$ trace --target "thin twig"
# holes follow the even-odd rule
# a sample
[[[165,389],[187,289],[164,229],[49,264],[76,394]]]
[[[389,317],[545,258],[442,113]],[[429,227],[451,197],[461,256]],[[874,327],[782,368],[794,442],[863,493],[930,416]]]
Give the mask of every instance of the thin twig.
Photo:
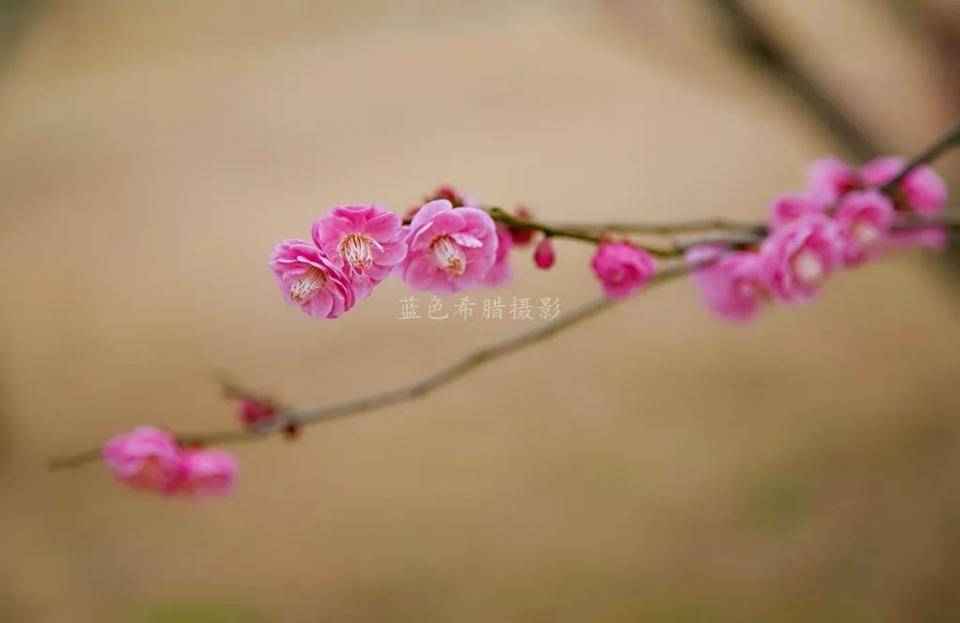
[[[901,181],[915,169],[931,162],[950,149],[960,144],[960,124],[929,148],[911,160],[903,171],[884,186],[881,190],[888,193],[892,192]]]
[[[486,209],[493,219],[506,225],[511,228],[535,230],[551,237],[566,238],[600,244],[609,237],[605,231],[591,231],[578,227],[568,227],[543,223],[513,214],[499,207],[487,207]],[[676,256],[677,252],[672,248],[667,248],[633,242],[634,245],[645,250],[654,256],[664,258]]]
[[[680,233],[719,231],[745,232],[753,232],[765,226],[761,223],[718,218],[716,219],[696,219],[683,221],[643,222],[600,222],[588,223],[568,222],[553,224],[557,227],[563,227],[581,231],[631,233],[657,235],[670,235]]]
[[[175,436],[182,445],[202,445],[251,441],[262,439],[273,433],[363,412],[419,398],[488,362],[548,338],[615,305],[617,301],[602,298],[582,306],[564,318],[474,352],[437,373],[405,386],[378,394],[313,410],[302,411],[292,410],[281,413],[267,424],[253,430],[236,429]],[[759,242],[764,231],[760,223],[749,225],[752,230],[736,235],[718,232],[676,240],[670,250],[662,251],[667,255],[680,255],[692,247],[704,244],[749,245]],[[100,457],[100,448],[94,448],[77,453],[51,459],[49,464],[52,469],[76,467],[98,461]],[[960,227],[960,219],[952,215],[931,218],[911,216],[896,225],[900,230],[934,226]],[[951,147],[960,144],[960,127],[910,162],[930,162]],[[648,287],[668,281],[705,265],[677,262],[662,269],[651,281]],[[506,219],[504,223],[525,226],[534,222],[511,215],[498,208],[490,208],[491,213]],[[564,235],[575,232],[562,228],[535,223],[548,235]],[[249,395],[240,388],[231,385],[226,391],[238,395]],[[587,237],[592,242],[602,241],[602,237]]]
[[[406,385],[377,394],[310,410],[293,410],[282,413],[265,425],[253,430],[234,429],[194,434],[176,434],[177,441],[185,446],[218,444],[260,440],[291,427],[300,427],[357,414],[421,398],[480,366],[553,336],[612,307],[622,301],[602,297],[588,303],[559,319],[474,352],[431,375]],[[52,459],[49,464],[52,469],[73,468],[100,460],[100,448],[94,448],[75,454]],[[705,265],[679,262],[665,268],[653,277],[647,288],[669,281]],[[235,392],[244,393],[241,388],[234,387]]]

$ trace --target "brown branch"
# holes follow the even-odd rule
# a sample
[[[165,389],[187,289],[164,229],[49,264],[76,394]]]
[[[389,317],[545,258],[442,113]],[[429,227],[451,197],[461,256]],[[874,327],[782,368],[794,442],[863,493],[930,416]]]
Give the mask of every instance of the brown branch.
[[[361,413],[421,398],[484,364],[545,340],[622,302],[604,297],[585,304],[562,318],[474,352],[433,374],[406,385],[377,394],[310,410],[291,410],[281,413],[267,424],[253,430],[233,429],[194,434],[176,434],[177,441],[184,446],[243,442],[261,440],[291,427],[301,427]],[[48,465],[53,469],[73,468],[98,461],[101,457],[99,448],[92,448],[85,451],[52,459]],[[669,281],[703,266],[679,262],[665,268],[653,277],[647,288]],[[245,393],[242,389],[234,386],[232,391]]]
[[[551,237],[565,238],[599,244],[609,238],[606,232],[611,230],[600,231],[596,230],[590,231],[581,227],[568,227],[561,225],[553,225],[540,222],[512,214],[499,207],[485,207],[493,219],[512,228],[535,230]],[[666,258],[678,255],[675,249],[643,244],[634,242],[633,244],[657,257]]]
[[[950,149],[960,145],[960,124],[951,131],[947,133],[939,140],[923,152],[912,159],[903,171],[880,189],[887,193],[892,192],[900,182],[914,170],[919,167],[930,163]]]
[[[649,222],[609,222],[579,223],[573,222],[556,224],[556,226],[582,231],[595,232],[609,232],[660,235],[669,235],[683,233],[721,231],[740,232],[754,232],[765,226],[761,223],[717,218],[715,219],[699,219],[675,221]]]

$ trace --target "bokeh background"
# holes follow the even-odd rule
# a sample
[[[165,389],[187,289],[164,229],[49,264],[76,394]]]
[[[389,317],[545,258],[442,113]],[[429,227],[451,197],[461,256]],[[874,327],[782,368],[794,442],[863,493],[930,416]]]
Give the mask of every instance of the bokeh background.
[[[0,620],[16,622],[521,621],[954,621],[960,612],[960,331],[956,274],[919,252],[837,276],[813,307],[772,309],[751,326],[727,326],[703,311],[689,282],[660,287],[556,338],[483,368],[423,400],[310,429],[294,444],[275,439],[234,448],[243,464],[241,484],[232,498],[202,505],[162,500],[116,487],[100,464],[55,474],[44,467],[49,456],[85,448],[142,422],[191,431],[231,426],[234,415],[214,382],[218,371],[291,404],[324,404],[408,382],[480,346],[534,326],[520,321],[398,321],[403,287],[389,282],[340,321],[313,321],[282,302],[264,262],[275,240],[307,235],[310,222],[331,204],[377,200],[403,211],[440,183],[453,183],[490,204],[528,203],[543,218],[572,220],[760,217],[773,194],[800,186],[807,161],[845,148],[782,82],[732,44],[730,20],[707,0],[565,1],[326,0],[7,2],[0,3],[0,502]],[[954,1],[764,0],[747,5],[799,62],[875,140],[910,154],[957,118],[960,8]],[[562,313],[598,295],[585,248],[560,242],[558,266],[542,274],[521,254],[510,289],[476,296],[559,297]],[[941,171],[956,180],[956,158],[943,160]]]

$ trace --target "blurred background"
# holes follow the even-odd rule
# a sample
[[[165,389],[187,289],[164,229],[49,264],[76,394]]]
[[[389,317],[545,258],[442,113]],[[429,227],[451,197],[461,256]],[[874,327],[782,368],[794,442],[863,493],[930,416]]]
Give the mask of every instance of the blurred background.
[[[481,369],[423,400],[309,429],[292,444],[276,439],[235,447],[243,470],[234,496],[204,505],[162,500],[115,486],[101,464],[55,474],[44,467],[49,456],[95,446],[110,435],[146,422],[188,432],[229,427],[235,418],[214,380],[218,372],[295,405],[325,404],[409,382],[482,345],[534,326],[520,321],[397,321],[404,289],[393,281],[337,322],[313,321],[282,302],[265,262],[274,242],[308,235],[310,222],[332,204],[379,201],[401,212],[443,182],[493,205],[525,203],[546,220],[638,220],[717,216],[760,218],[775,193],[802,186],[805,163],[824,154],[858,155],[797,92],[743,30],[728,2],[716,0],[506,1],[22,1],[5,0],[0,15],[0,449],[0,620],[15,622],[521,621],[954,621],[960,612],[960,358],[957,275],[919,251],[838,276],[810,308],[774,308],[750,326],[727,326],[702,309],[691,283],[661,287],[549,341]],[[960,4],[951,0],[759,0],[743,5],[874,145],[913,154],[954,123],[960,110]],[[527,254],[515,255],[516,275],[503,297],[559,297],[562,314],[600,293],[588,269],[589,249],[561,241],[554,271],[536,272]],[[956,181],[956,157],[938,167]]]

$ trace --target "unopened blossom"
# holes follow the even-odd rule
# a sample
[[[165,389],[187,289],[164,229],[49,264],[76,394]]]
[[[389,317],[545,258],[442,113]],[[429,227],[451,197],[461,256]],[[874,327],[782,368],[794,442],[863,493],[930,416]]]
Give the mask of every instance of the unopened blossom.
[[[831,156],[813,162],[807,169],[807,176],[809,196],[813,202],[822,207],[833,205],[848,192],[861,188],[864,183],[861,173],[838,158]]]
[[[313,318],[337,318],[350,309],[355,304],[355,294],[349,278],[313,244],[301,240],[291,239],[275,246],[270,259],[270,265],[274,272],[277,281],[287,301],[293,305],[297,305]]]
[[[814,297],[830,273],[842,265],[845,241],[836,222],[826,216],[813,214],[793,221],[773,231],[762,244],[761,280],[767,290],[776,297],[790,303],[803,303]]]
[[[543,269],[549,269],[555,264],[555,253],[552,242],[552,238],[548,236],[544,236],[537,246],[534,253],[534,262],[537,267]]]
[[[518,246],[524,246],[530,243],[536,230],[528,227],[515,227],[510,227],[510,233],[514,243]],[[519,206],[515,211],[516,216],[525,220],[529,220],[532,216],[531,210],[524,206]]]
[[[812,199],[808,195],[794,194],[787,194],[776,198],[771,204],[768,221],[772,228],[780,227],[787,223],[806,215],[824,212],[824,204]]]
[[[412,290],[426,290],[441,294],[448,294],[481,285],[487,273],[496,261],[498,245],[497,231],[493,219],[482,209],[466,207],[454,209],[449,201],[441,199],[429,202],[417,212],[408,228],[407,240],[408,254],[399,267],[403,280]]]
[[[409,222],[413,218],[423,205],[436,200],[443,199],[449,201],[454,208],[463,207],[480,207],[479,203],[472,197],[464,194],[454,187],[450,185],[442,185],[430,194],[423,198],[420,204],[412,207],[408,210],[404,217],[404,221]]]
[[[914,169],[901,180],[893,191],[893,196],[904,209],[926,215],[936,214],[944,209],[947,203],[948,191],[946,183],[930,166],[923,165]],[[870,161],[861,169],[861,173],[867,184],[876,188],[882,187],[897,177],[907,167],[908,162],[905,158],[894,156],[883,156]]]
[[[426,198],[424,203],[439,199],[444,199],[448,201],[455,207],[478,207],[476,200],[469,196],[462,193],[457,189],[450,185],[442,185],[434,193]]]
[[[234,487],[238,470],[237,462],[232,454],[218,449],[191,449],[184,451],[182,458],[184,470],[184,478],[177,490],[178,493],[190,498],[203,499],[218,497],[228,494]]]
[[[245,396],[237,399],[237,415],[239,420],[247,427],[255,427],[259,425],[272,420],[277,414],[277,407],[270,401]]]
[[[494,265],[488,270],[483,280],[483,285],[491,287],[495,287],[503,285],[510,281],[512,274],[509,256],[513,245],[513,241],[511,237],[510,231],[503,223],[496,223],[497,238],[498,243]]]
[[[835,218],[845,241],[843,252],[844,263],[849,266],[860,264],[875,257],[882,252],[886,245],[890,229],[895,217],[893,202],[886,196],[875,190],[852,192],[843,198],[835,214]]]
[[[117,480],[135,489],[146,490],[167,494],[172,493],[182,482],[184,472],[179,449],[175,440],[167,431],[147,426],[139,427],[128,433],[118,435],[107,441],[102,450],[102,458]]]
[[[592,260],[592,267],[596,275],[601,282],[606,295],[611,298],[624,298],[638,290],[652,278],[656,269],[654,261],[650,254],[646,251],[626,242],[611,242],[600,245]]]
[[[312,237],[315,244],[329,260],[348,277],[356,297],[367,298],[375,286],[385,279],[406,255],[406,244],[402,238],[402,224],[400,216],[376,204],[368,205],[344,205],[332,208],[312,226]]]
[[[725,319],[735,322],[742,322],[752,319],[758,312],[766,294],[761,278],[761,256],[755,252],[743,251],[732,251],[719,246],[710,245],[693,248],[685,257],[693,265],[704,264],[694,272],[692,278],[698,284],[704,304],[713,311]]]

